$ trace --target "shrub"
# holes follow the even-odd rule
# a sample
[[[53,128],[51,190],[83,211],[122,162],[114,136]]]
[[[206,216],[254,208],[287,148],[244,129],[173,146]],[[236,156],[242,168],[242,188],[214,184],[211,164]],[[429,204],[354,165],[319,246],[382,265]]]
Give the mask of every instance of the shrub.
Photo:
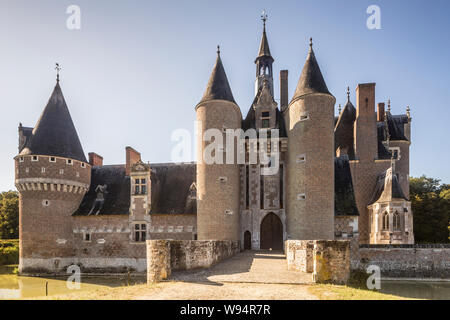
[[[19,244],[18,240],[0,240],[0,265],[7,265],[18,264],[19,260]]]

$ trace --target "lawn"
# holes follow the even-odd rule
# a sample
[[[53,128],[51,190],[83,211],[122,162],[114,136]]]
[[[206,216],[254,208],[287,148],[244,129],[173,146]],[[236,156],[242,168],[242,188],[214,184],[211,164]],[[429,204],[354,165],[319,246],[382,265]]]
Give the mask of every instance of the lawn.
[[[407,300],[407,298],[381,293],[374,290],[362,289],[345,286],[335,285],[314,285],[309,288],[309,292],[316,296],[321,300]]]

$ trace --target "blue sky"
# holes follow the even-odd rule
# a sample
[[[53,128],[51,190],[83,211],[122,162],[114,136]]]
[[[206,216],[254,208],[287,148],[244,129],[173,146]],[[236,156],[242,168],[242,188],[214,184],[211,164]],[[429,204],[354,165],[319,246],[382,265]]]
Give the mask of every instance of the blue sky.
[[[0,106],[2,111],[0,121],[1,150],[0,165],[0,190],[14,189],[14,173],[13,158],[17,153],[17,126],[20,121],[25,126],[34,126],[50,95],[55,83],[54,62],[62,64],[61,85],[85,153],[94,151],[102,155],[106,164],[125,163],[125,146],[129,145],[141,152],[145,162],[170,162],[172,146],[171,133],[180,127],[193,131],[195,116],[194,108],[202,96],[216,57],[216,45],[221,44],[222,59],[236,100],[245,116],[253,99],[255,68],[253,61],[257,54],[262,28],[260,13],[264,8],[268,13],[267,31],[274,64],[276,100],[278,97],[278,74],[281,69],[289,69],[289,92],[292,96],[307,53],[309,37],[313,37],[315,52],[329,89],[341,104],[346,101],[346,86],[350,86],[354,103],[354,89],[358,83],[376,82],[376,102],[392,100],[392,113],[404,113],[407,105],[411,106],[412,117],[411,176],[426,174],[450,184],[449,155],[449,100],[450,45],[448,39],[450,2],[446,0],[420,1],[372,1],[359,0],[337,1],[210,1],[203,0],[181,1],[124,1],[44,0],[36,1],[2,0],[0,4]],[[368,30],[366,8],[373,3],[381,7],[381,30]],[[81,30],[68,30],[66,8],[73,3],[81,8]]]

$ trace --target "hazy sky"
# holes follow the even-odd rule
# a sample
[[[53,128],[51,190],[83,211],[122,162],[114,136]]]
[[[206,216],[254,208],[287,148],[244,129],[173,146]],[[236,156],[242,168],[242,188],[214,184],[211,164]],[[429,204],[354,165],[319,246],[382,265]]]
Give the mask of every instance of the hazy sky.
[[[393,114],[404,113],[407,105],[411,106],[412,119],[411,176],[426,174],[450,183],[449,155],[450,47],[449,37],[450,25],[450,4],[449,0],[417,1],[334,1],[228,1],[197,0],[185,1],[111,1],[53,0],[41,1],[0,0],[0,106],[2,111],[0,118],[1,155],[0,160],[0,191],[14,188],[14,157],[17,153],[18,125],[34,126],[47,102],[55,84],[54,62],[62,64],[61,86],[85,152],[95,151],[104,157],[105,164],[125,163],[125,146],[129,145],[141,152],[145,162],[169,162],[175,142],[171,142],[171,133],[179,127],[194,131],[195,108],[201,98],[216,57],[216,45],[221,44],[222,59],[236,100],[245,116],[254,97],[255,60],[262,31],[260,14],[263,9],[268,11],[267,33],[274,62],[275,98],[279,99],[279,69],[289,69],[289,95],[292,96],[307,54],[309,37],[313,37],[315,52],[330,92],[344,105],[346,98],[346,86],[350,86],[354,103],[354,89],[358,83],[376,82],[376,101],[381,102],[391,99]],[[73,4],[81,7],[81,30],[70,30],[66,27],[67,7]],[[366,25],[368,5],[377,4],[381,9],[381,30],[369,30]]]

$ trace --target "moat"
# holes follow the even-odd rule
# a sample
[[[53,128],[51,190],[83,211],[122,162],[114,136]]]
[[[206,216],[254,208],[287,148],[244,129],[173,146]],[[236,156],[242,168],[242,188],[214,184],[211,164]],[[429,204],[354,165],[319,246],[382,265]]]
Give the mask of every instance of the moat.
[[[145,283],[145,277],[128,277],[127,275],[103,277],[81,277],[81,289],[68,289],[66,283],[67,278],[47,278],[25,277],[12,274],[14,267],[8,267],[2,266],[0,271],[0,299],[29,299],[45,297],[47,289],[48,296],[61,295],[72,293],[75,291],[91,291],[104,288],[109,288]],[[438,281],[419,281],[397,280],[395,281],[382,281],[381,286],[381,292],[405,298],[420,299],[445,300],[450,299],[450,282]]]

